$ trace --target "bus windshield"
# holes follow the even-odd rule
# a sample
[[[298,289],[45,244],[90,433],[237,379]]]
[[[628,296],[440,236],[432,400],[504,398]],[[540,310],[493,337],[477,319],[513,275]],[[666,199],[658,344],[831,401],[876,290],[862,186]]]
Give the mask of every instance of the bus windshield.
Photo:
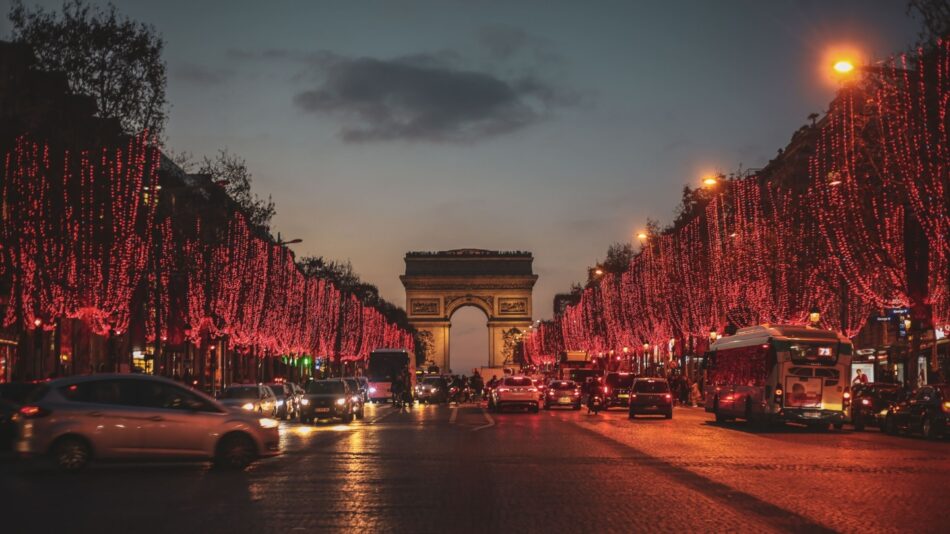
[[[798,341],[775,341],[775,348],[777,353],[787,352],[792,362],[799,365],[833,365],[837,363],[839,350],[838,342]]]
[[[409,358],[408,353],[402,352],[372,352],[369,357],[367,375],[370,381],[375,382],[390,382],[404,370],[408,368],[409,362]]]

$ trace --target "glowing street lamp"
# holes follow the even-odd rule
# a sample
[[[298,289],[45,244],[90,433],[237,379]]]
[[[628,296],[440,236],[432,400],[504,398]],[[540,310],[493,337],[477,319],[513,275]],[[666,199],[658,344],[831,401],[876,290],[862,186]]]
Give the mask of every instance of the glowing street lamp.
[[[844,75],[848,75],[852,73],[856,68],[853,62],[846,59],[842,59],[835,62],[832,68],[839,74]]]
[[[816,326],[820,319],[820,311],[817,307],[813,307],[810,311],[808,316],[809,322]]]
[[[717,177],[713,175],[707,175],[702,181],[703,185],[707,187],[711,187],[717,185],[718,181]]]
[[[648,238],[648,234],[642,231],[641,231],[637,234],[637,238],[640,240],[644,240]]]

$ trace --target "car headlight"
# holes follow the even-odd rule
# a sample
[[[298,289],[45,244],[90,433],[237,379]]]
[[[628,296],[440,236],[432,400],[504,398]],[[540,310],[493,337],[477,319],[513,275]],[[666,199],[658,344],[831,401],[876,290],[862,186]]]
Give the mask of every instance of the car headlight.
[[[250,411],[254,409],[254,404],[249,402],[242,405],[242,409]]]
[[[300,399],[300,404],[306,406],[310,404],[310,400],[305,398],[301,398],[303,399]]]
[[[284,400],[277,400],[277,406],[283,406],[284,404]]]
[[[433,393],[434,393],[438,391],[438,388],[434,387],[429,390]]]
[[[341,399],[337,399],[336,404],[341,406],[345,405],[346,401],[346,399],[344,398],[339,398]]]
[[[352,402],[359,402],[360,398],[361,397],[355,396],[351,398]]]
[[[270,418],[260,418],[258,421],[261,427],[267,429],[276,428],[279,426],[279,422],[277,420]]]
[[[370,387],[369,389],[369,393],[376,393],[377,391],[378,390],[374,387]]]

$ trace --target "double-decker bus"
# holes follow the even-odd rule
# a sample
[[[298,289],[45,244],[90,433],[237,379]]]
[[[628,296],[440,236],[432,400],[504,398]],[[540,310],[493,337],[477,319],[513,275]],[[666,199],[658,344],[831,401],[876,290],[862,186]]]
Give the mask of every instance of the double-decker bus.
[[[414,357],[407,351],[403,349],[378,349],[371,352],[369,356],[366,374],[369,388],[368,395],[369,399],[374,402],[391,400],[391,382],[397,376],[407,369],[410,382],[407,386],[410,391],[414,391],[416,378]]]
[[[762,325],[739,329],[735,335],[721,338],[712,344],[704,362],[705,410],[714,413],[718,422],[740,418],[751,422],[769,424],[791,421],[826,429],[831,423],[838,429],[844,423],[850,402],[849,378],[852,352],[852,342],[836,332],[801,326]]]

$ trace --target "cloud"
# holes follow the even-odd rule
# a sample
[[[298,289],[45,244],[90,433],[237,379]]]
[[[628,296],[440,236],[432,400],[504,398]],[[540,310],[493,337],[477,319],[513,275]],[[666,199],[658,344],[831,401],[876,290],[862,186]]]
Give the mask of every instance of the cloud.
[[[233,70],[227,69],[208,67],[187,62],[177,65],[172,71],[173,77],[179,80],[200,85],[214,85],[223,83],[232,79],[235,74]]]
[[[530,75],[508,81],[490,73],[463,68],[445,52],[438,54],[422,54],[389,60],[370,58],[349,58],[325,53],[311,56],[308,64],[315,68],[320,81],[319,86],[297,93],[293,104],[306,113],[337,115],[345,121],[340,135],[347,142],[410,140],[446,142],[469,142],[519,130],[546,118],[555,107],[566,105],[571,101],[551,86]]]

